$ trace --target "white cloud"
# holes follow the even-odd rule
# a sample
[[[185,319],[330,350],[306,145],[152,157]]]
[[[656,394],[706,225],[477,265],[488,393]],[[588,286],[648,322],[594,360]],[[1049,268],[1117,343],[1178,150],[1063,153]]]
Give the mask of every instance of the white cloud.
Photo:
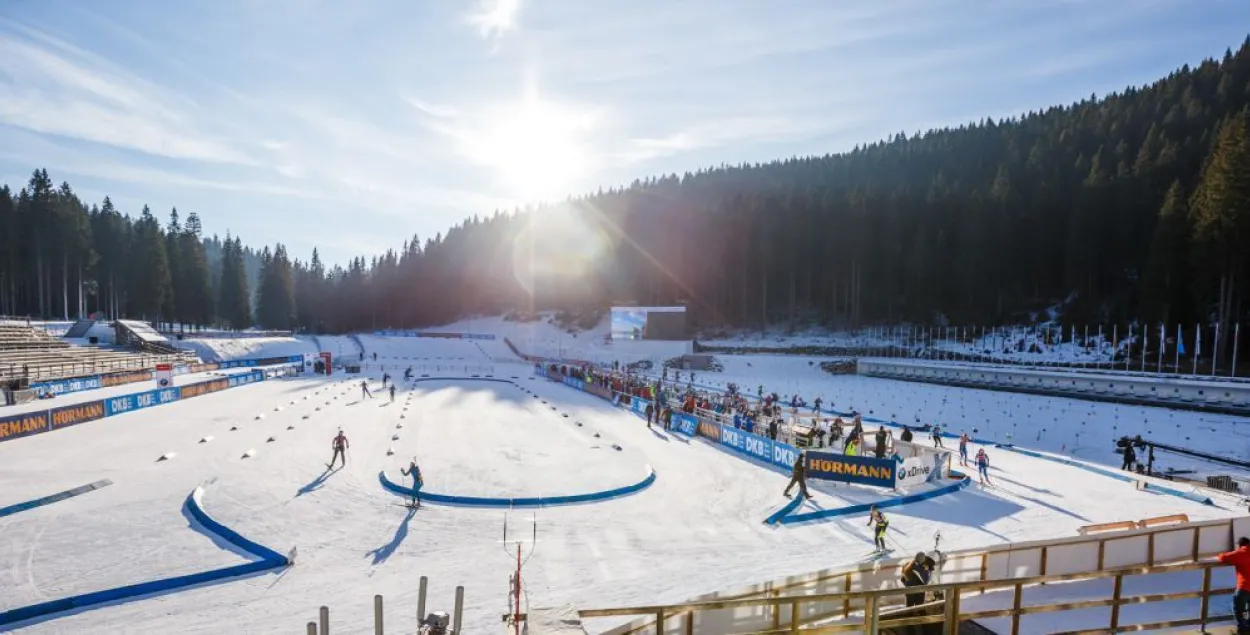
[[[195,118],[187,114],[178,100],[159,88],[47,34],[4,22],[9,32],[0,32],[0,90],[5,96],[0,102],[0,122],[35,132],[73,138],[175,159],[189,159],[222,163],[253,164],[253,159],[221,138],[197,132]]]
[[[479,0],[477,9],[466,17],[466,21],[471,25],[476,27],[482,37],[487,39],[500,37],[506,32],[516,28],[517,15],[521,7],[521,0]]]

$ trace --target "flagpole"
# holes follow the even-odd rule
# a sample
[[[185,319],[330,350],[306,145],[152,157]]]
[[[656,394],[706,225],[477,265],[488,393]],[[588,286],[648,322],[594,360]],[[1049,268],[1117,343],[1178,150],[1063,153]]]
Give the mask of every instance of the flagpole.
[[[1234,342],[1232,362],[1232,366],[1230,376],[1236,377],[1236,367],[1238,350],[1239,330],[1239,322],[1235,326]]]
[[[1196,333],[1195,350],[1193,360],[1191,367],[1191,375],[1196,375],[1196,368],[1200,356],[1201,346],[1201,325],[1200,323],[1196,325]]]
[[[1162,374],[1162,363],[1166,341],[1166,335],[1165,326],[1161,321],[1160,326],[1159,348],[1157,354],[1157,361],[1156,374]]]
[[[1141,353],[1141,372],[1145,373],[1146,365],[1146,352],[1148,344],[1148,337],[1149,329],[1143,324],[1142,332]]]
[[[1216,369],[1218,362],[1219,345],[1220,345],[1219,335],[1220,323],[1217,321],[1215,328],[1215,333],[1213,343],[1213,358],[1210,376],[1214,377],[1216,374]]]
[[[1116,363],[1116,355],[1118,351],[1118,324],[1113,325],[1113,345],[1111,351],[1112,356],[1111,365],[1111,369],[1114,370]]]
[[[1183,344],[1183,332],[1180,323],[1178,323],[1177,330],[1177,342],[1174,360],[1174,374],[1179,374],[1179,364],[1180,350]]]

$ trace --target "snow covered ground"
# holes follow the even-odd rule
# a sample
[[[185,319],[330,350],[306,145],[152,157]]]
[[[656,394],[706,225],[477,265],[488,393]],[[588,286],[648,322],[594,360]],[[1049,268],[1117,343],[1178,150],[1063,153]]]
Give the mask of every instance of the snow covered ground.
[[[430,576],[430,610],[451,609],[454,586],[466,586],[466,633],[494,632],[505,609],[511,562],[501,543],[505,518],[511,531],[528,535],[530,518],[537,519],[538,544],[525,569],[528,605],[596,607],[682,601],[698,594],[862,560],[873,542],[864,518],[853,516],[789,527],[769,527],[761,521],[781,506],[788,475],[700,441],[649,430],[639,418],[590,395],[533,377],[529,365],[499,363],[467,341],[363,336],[366,350],[387,366],[369,369],[374,399],[362,399],[358,375],[269,381],[0,444],[0,507],[109,477],[113,486],[0,519],[0,611],[72,594],[242,561],[187,525],[181,503],[194,487],[206,482],[205,509],[226,526],[281,553],[298,546],[297,564],[291,569],[91,610],[25,626],[21,632],[244,633],[296,632],[326,604],[336,633],[372,633],[372,595],[384,594],[388,629],[413,630],[418,576]],[[1080,525],[1184,512],[1196,521],[1241,513],[1134,489],[1132,485],[1056,463],[991,449],[996,488],[975,488],[890,511],[892,538],[903,553],[929,548],[936,530],[949,550],[1013,541],[1074,535]],[[979,427],[983,437],[1013,432],[1023,445],[1055,444],[1057,425],[1034,444],[1032,429],[1046,419],[1086,419],[1096,427],[1152,418],[1154,409],[1127,407],[1078,416],[1101,404],[829,375],[800,357],[725,357],[725,374],[699,374],[698,381],[735,379],[752,393],[756,382],[781,393],[824,394],[828,403],[901,419],[935,413],[943,420]],[[634,495],[604,502],[520,512],[428,505],[414,514],[378,484],[379,471],[399,482],[398,470],[417,455],[431,491],[467,495],[568,494],[635,483],[650,464],[659,476],[653,486]],[[518,384],[445,379],[401,387],[393,404],[376,381],[383,370],[400,376],[410,357],[470,356],[477,350],[475,365]],[[813,483],[815,509],[865,502],[889,492]],[[331,438],[341,426],[351,442],[347,467],[327,472]],[[349,338],[318,338],[322,345],[355,351]],[[1081,442],[1092,457],[1109,436]]]

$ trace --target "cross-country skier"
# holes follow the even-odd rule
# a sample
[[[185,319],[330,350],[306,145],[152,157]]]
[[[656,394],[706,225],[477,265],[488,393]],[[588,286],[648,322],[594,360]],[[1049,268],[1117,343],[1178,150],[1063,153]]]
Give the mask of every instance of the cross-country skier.
[[[395,393],[396,389],[394,384],[391,384],[389,388],[390,401],[393,403],[395,399]]]
[[[981,484],[988,484],[992,485],[988,474],[989,462],[988,456],[983,448],[979,449],[975,459]]]
[[[819,396],[814,399],[813,406],[813,410],[815,413],[819,413],[821,408],[822,400]]]
[[[406,381],[410,381],[413,374],[413,370],[410,365],[405,371],[404,377]]]
[[[875,549],[874,553],[883,553],[889,551],[886,545],[885,538],[886,531],[889,525],[889,521],[875,505],[870,508],[870,516],[868,525],[874,527],[874,539]]]
[[[362,394],[362,399],[366,398],[366,397],[371,399],[372,397],[367,385],[367,380],[361,382]]]
[[[340,428],[337,435],[334,438],[332,442],[333,453],[332,460],[328,467],[333,469],[335,463],[338,458],[342,457],[343,464],[344,468],[346,464],[346,451],[349,447],[349,443],[341,428]]]
[[[969,438],[966,432],[962,432],[959,439],[959,450],[961,466],[968,466],[968,450],[967,445],[969,441]]]
[[[391,378],[389,374],[388,373],[384,373],[382,377],[382,384],[384,388],[387,387],[388,383]]]
[[[413,477],[413,496],[411,506],[415,508],[419,508],[421,503],[419,494],[420,490],[423,485],[423,478],[416,462],[416,457],[414,456],[411,461],[409,467],[405,469],[401,469],[401,474]]]
[[[790,482],[784,492],[786,499],[791,497],[790,491],[797,483],[800,494],[804,500],[810,498],[805,481],[805,452],[800,452],[797,457],[792,470],[792,477]]]
[[[941,428],[940,424],[934,424],[931,433],[933,442],[935,447],[939,447],[944,448],[941,437]]]

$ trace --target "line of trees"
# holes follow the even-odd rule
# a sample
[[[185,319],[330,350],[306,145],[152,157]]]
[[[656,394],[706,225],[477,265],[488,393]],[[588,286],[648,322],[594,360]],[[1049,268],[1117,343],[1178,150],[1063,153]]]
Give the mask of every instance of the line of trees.
[[[1065,322],[1231,324],[1246,318],[1250,263],[1250,37],[1236,53],[1181,69],[1150,85],[1007,119],[895,137],[841,154],[717,168],[649,179],[556,204],[472,218],[425,242],[414,236],[397,250],[327,268],[315,250],[308,260],[293,259],[281,244],[255,252],[235,237],[203,239],[195,215],[160,226],[146,209],[136,221],[119,214],[108,201],[88,209],[65,184],[56,189],[41,169],[20,192],[0,189],[0,312],[63,317],[92,311],[198,325],[259,326],[330,332],[440,324],[471,314],[551,308],[577,310],[613,303],[687,304],[697,325],[707,328],[816,323],[845,327],[902,323],[1020,323],[1057,307]]]

